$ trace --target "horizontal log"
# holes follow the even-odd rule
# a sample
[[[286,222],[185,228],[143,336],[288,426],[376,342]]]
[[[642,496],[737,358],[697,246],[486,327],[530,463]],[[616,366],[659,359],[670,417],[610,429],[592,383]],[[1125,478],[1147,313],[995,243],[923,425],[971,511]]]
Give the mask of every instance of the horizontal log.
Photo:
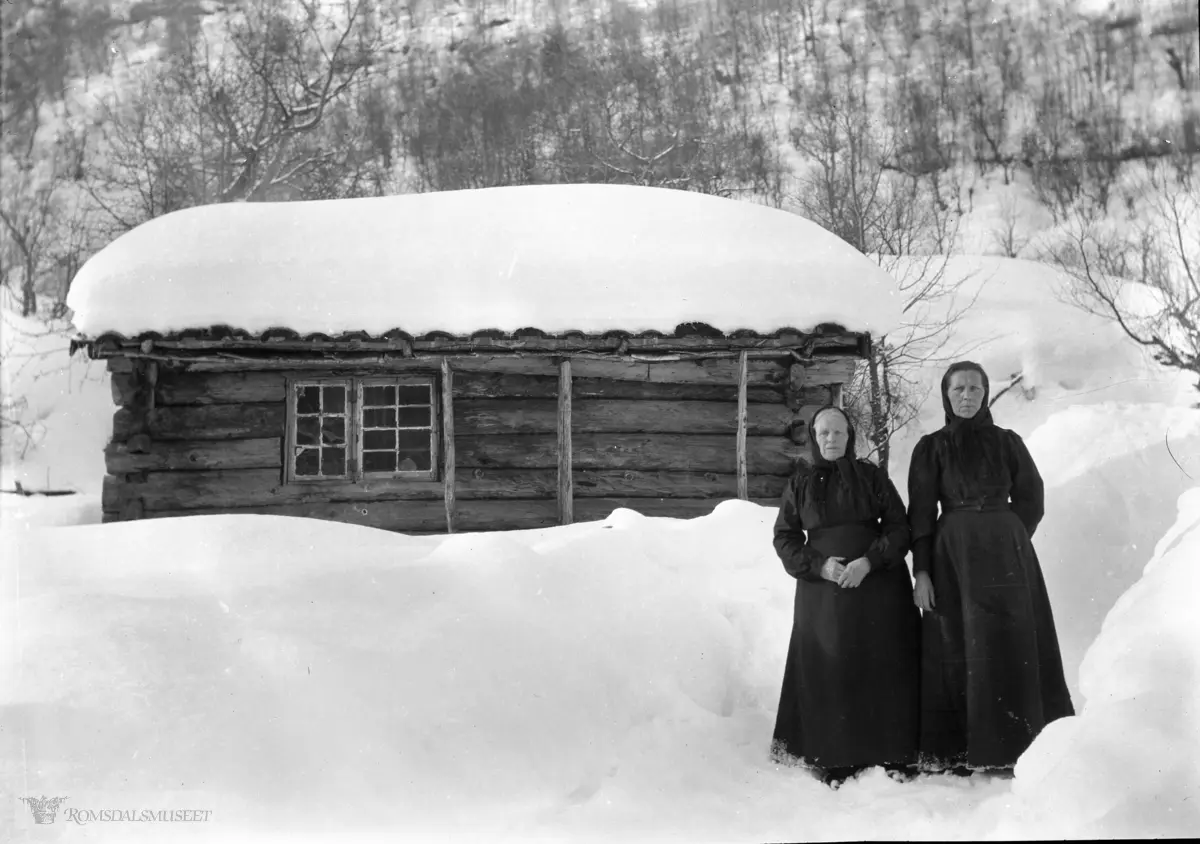
[[[406,338],[352,339],[290,339],[280,338],[264,341],[247,338],[228,337],[215,339],[193,338],[154,339],[149,347],[161,351],[214,351],[221,352],[270,350],[278,352],[315,351],[375,352],[398,351],[407,355],[412,353],[515,352],[542,352],[615,351],[619,349],[667,351],[760,350],[821,348],[853,351],[858,348],[859,335],[844,332],[823,334],[790,333],[775,337],[751,336],[725,337],[692,336],[636,337],[574,335],[564,336],[505,336],[500,333],[494,335],[443,337],[410,340]],[[141,348],[135,341],[126,341],[122,347],[127,350]]]
[[[146,433],[148,429],[147,413],[143,410],[120,407],[114,413],[112,419],[112,429],[111,442],[124,442],[135,436]]]
[[[245,439],[277,437],[284,433],[285,405],[280,403],[253,403],[230,405],[207,405],[163,407],[149,411],[147,422],[148,432],[154,440],[196,440]],[[113,441],[122,442],[137,433],[141,433],[135,415],[122,410],[113,415]]]
[[[163,370],[160,374],[156,390],[157,405],[164,406],[252,403],[257,402],[283,402],[286,397],[286,381],[284,373],[256,372],[224,373],[169,373]]]
[[[691,518],[709,515],[723,500],[736,500],[736,495],[725,499],[639,498],[605,498],[583,499],[577,500],[575,517],[577,522],[605,520],[614,510],[621,508],[633,510],[647,517]],[[779,502],[776,498],[755,499],[751,497],[750,502],[765,507],[777,507]]]
[[[273,438],[209,441],[178,441],[137,443],[132,440],[128,443],[111,442],[105,451],[107,471],[114,474],[142,471],[194,471],[232,469],[277,468],[282,465],[282,438]]]
[[[634,497],[729,498],[736,497],[736,475],[708,472],[649,470],[617,470],[573,469],[574,497]],[[461,495],[475,499],[498,498],[531,498],[554,497],[557,487],[557,471],[549,469],[460,469],[456,474],[456,486]],[[786,485],[787,476],[765,474],[749,475],[750,497],[779,497]]]
[[[595,378],[662,383],[737,384],[736,360],[731,358],[664,361],[650,362],[614,356],[610,357],[572,357],[573,372],[580,372],[579,378]],[[194,372],[215,372],[313,370],[323,371],[338,370],[360,374],[376,372],[437,373],[440,367],[440,357],[410,358],[374,356],[360,359],[321,359],[289,360],[285,358],[226,358],[202,360],[172,359],[172,364]],[[456,373],[475,372],[552,376],[558,371],[554,355],[449,355],[451,367]],[[771,386],[782,387],[787,378],[787,366],[791,357],[771,357],[762,359],[751,359],[748,385],[758,387]]]
[[[158,518],[213,515],[269,515],[343,522],[392,531],[434,534],[445,533],[444,505],[441,501],[381,500],[368,502],[323,502],[282,504],[222,509],[206,508],[146,511],[142,518]],[[556,526],[558,518],[556,500],[475,500],[458,502],[455,521],[456,532],[489,531],[546,528]],[[630,509],[649,517],[692,518],[710,514],[724,499],[595,498],[576,501],[576,522],[604,520],[617,508]],[[751,499],[751,503],[766,507],[777,507],[776,499]],[[119,520],[115,513],[105,510],[104,521]]]
[[[207,471],[152,471],[142,481],[132,482],[106,476],[102,494],[102,509],[117,510],[125,500],[139,499],[147,511],[203,509],[224,510],[244,507],[310,503],[439,500],[443,495],[440,481],[397,479],[361,482],[283,483],[279,468],[269,469],[231,469]],[[577,497],[736,498],[736,475],[707,472],[611,470],[576,470],[572,475]],[[548,469],[511,469],[465,470],[456,471],[456,492],[459,500],[554,498],[557,488],[557,471]],[[787,482],[784,475],[750,475],[749,480],[750,498],[778,498]]]
[[[735,437],[730,435],[678,434],[607,434],[581,433],[573,436],[573,466],[577,469],[675,470],[729,473],[736,472]],[[462,468],[551,468],[557,466],[556,436],[547,434],[463,436],[457,438],[457,463]],[[747,443],[748,471],[753,474],[789,475],[794,467],[794,460],[803,450],[784,437],[749,437]]]
[[[441,480],[392,479],[285,483],[279,468],[176,472],[164,471],[147,473],[144,481],[133,483],[115,482],[105,489],[104,506],[114,505],[122,495],[141,497],[147,510],[222,509],[281,504],[335,502],[368,502],[380,500],[442,500],[444,492]],[[556,473],[547,470],[461,471],[456,472],[456,491],[458,499],[516,499],[553,497],[556,487]]]
[[[797,361],[792,368],[792,380],[800,382],[795,386],[802,387],[809,387],[847,383],[852,379],[858,363],[863,359],[851,356],[829,356],[827,357],[815,357],[808,361]]]
[[[574,433],[735,433],[737,404],[732,402],[606,400],[573,400],[571,424]],[[494,399],[455,402],[455,429],[463,435],[546,433],[556,430],[558,406],[556,401],[532,399]],[[792,412],[784,405],[758,404],[748,409],[749,434],[759,436],[785,436],[794,418]]]
[[[139,402],[141,389],[143,382],[139,374],[132,371],[113,371],[110,377],[110,387],[113,403],[118,407],[131,407]]]
[[[112,494],[114,498],[127,488],[142,499],[147,510],[172,510],[202,508],[220,509],[273,504],[342,501],[409,500],[442,500],[442,485],[440,481],[400,479],[374,481],[334,483],[283,483],[281,470],[276,468],[178,472],[149,472],[144,482],[116,486]],[[110,506],[106,499],[101,506]]]
[[[572,359],[572,377],[665,383],[720,384],[738,384],[737,361],[732,359],[709,359],[651,362],[622,358],[576,357]],[[552,376],[557,374],[557,366],[553,358],[533,356],[480,356],[452,358],[452,368],[457,372],[490,372]],[[751,360],[749,383],[758,386],[781,386],[786,382],[788,371],[784,359]]]
[[[124,504],[135,496],[134,485],[125,482],[122,477],[107,473],[102,480],[102,511],[118,514]]]
[[[440,499],[423,501],[399,500],[383,500],[367,502],[296,503],[224,509],[200,508],[192,510],[166,511],[146,511],[146,518],[156,518],[201,515],[242,514],[274,515],[344,522],[398,532],[442,533],[446,530],[444,504]],[[462,501],[456,503],[455,532],[543,528],[556,526],[558,518],[557,502],[551,499],[539,500],[510,500]]]
[[[576,499],[596,497],[676,498],[691,499],[709,498],[730,499],[737,497],[737,475],[713,472],[613,470],[577,470],[573,473]],[[748,474],[749,497],[779,499],[787,483],[787,475]]]
[[[685,384],[577,378],[573,377],[573,399],[651,400],[736,401],[737,384]],[[481,372],[455,375],[455,397],[466,399],[499,398],[557,398],[557,378],[549,376]],[[748,400],[752,403],[782,404],[785,398],[778,386],[759,386],[748,389]]]

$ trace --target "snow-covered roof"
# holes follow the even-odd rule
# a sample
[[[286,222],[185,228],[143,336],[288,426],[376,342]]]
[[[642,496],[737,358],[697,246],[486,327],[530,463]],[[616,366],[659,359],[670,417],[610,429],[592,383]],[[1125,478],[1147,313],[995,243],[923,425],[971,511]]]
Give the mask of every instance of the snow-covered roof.
[[[256,333],[279,327],[302,333],[365,332],[376,336],[398,329],[415,336],[434,331],[465,334],[484,329],[536,328],[546,332],[673,331],[681,323],[702,322],[726,333],[745,329],[763,333],[835,322],[853,331],[885,332],[899,322],[901,298],[891,277],[872,261],[808,219],[754,203],[666,189],[605,185],[544,185],[325,201],[209,205],[178,211],[150,221],[116,239],[88,261],[75,277],[68,299],[76,328],[85,335],[163,333],[221,325]]]

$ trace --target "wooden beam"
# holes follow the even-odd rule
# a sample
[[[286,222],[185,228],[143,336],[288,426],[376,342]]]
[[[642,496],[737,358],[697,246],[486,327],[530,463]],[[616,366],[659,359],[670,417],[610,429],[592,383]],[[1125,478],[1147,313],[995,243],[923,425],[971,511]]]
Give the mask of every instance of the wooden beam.
[[[636,360],[614,355],[571,356],[574,378],[596,378],[665,383],[720,384],[732,386],[737,382],[737,351],[718,356],[698,357],[685,360]],[[309,370],[360,373],[364,371],[437,373],[441,358],[404,358],[395,356],[371,355],[354,357],[256,358],[232,356],[178,357],[160,358],[193,372],[225,372]],[[452,355],[451,363],[456,372],[487,372],[532,375],[557,376],[557,366],[553,357],[547,354]],[[787,375],[784,353],[768,352],[750,352],[749,385],[763,387],[782,387]]]
[[[337,521],[401,532],[441,533],[445,530],[443,502],[436,500],[384,500],[365,502],[318,502],[279,504],[249,507],[146,511],[139,517],[156,518],[220,514],[267,514]],[[456,516],[456,528],[459,532],[545,528],[557,524],[557,502],[552,499],[538,500],[493,500],[461,501]],[[597,498],[580,500],[576,516],[577,522],[602,520],[618,508],[627,508],[653,517],[691,518],[711,513],[724,499]],[[778,507],[778,498],[749,499],[763,507]],[[105,521],[112,520],[113,511],[105,509]],[[136,507],[131,507],[128,517],[132,517]]]
[[[854,351],[859,347],[861,335],[847,332],[832,334],[789,334],[778,337],[751,336],[723,337],[688,336],[682,337],[606,337],[579,335],[558,337],[466,336],[408,340],[404,338],[388,339],[281,339],[265,340],[231,337],[217,339],[175,338],[155,339],[149,349],[134,339],[120,343],[118,354],[139,350],[148,354],[151,349],[163,352],[208,352],[221,353],[254,352],[281,353],[310,351],[329,352],[398,352],[405,356],[422,353],[447,354],[482,352],[538,352],[555,353],[615,351],[619,349],[665,351],[685,351],[796,350],[808,353],[818,348]]]
[[[279,465],[272,468],[131,472],[111,472],[103,484],[102,509],[117,512],[125,501],[137,497],[148,511],[204,509],[225,510],[243,507],[350,502],[382,502],[433,501],[442,504],[442,530],[446,529],[443,481],[388,479],[358,482],[282,483]],[[678,470],[572,470],[572,516],[577,512],[581,501],[593,498],[632,498],[735,499],[737,487],[735,474]],[[456,473],[454,531],[460,529],[457,516],[466,502],[484,500],[557,499],[559,476],[557,469],[504,469],[468,470],[460,467]],[[787,483],[786,475],[754,474],[748,476],[749,499],[778,498]]]
[[[736,458],[729,434],[612,434],[572,433],[572,464],[575,469],[668,470],[736,474]],[[537,468],[552,469],[557,467],[557,437],[553,434],[512,434],[514,435],[457,436],[457,461],[460,468]],[[752,437],[747,437],[747,465],[750,473],[778,475],[790,475],[795,466],[795,459],[803,457],[803,449],[784,437]]]
[[[157,404],[155,395],[159,372],[159,362],[151,360],[146,362],[144,368],[146,409],[149,413],[153,414]]]
[[[568,359],[559,362],[559,374],[557,422],[558,478],[557,498],[559,506],[559,523],[563,525],[571,524],[574,520],[573,501],[574,494],[573,487],[572,459],[573,454],[572,435],[572,362]]]
[[[443,358],[441,365],[442,387],[442,422],[444,465],[443,493],[445,509],[446,530],[448,534],[454,532],[456,458],[455,451],[455,427],[453,395],[454,387],[453,382],[454,374],[448,359]]]
[[[282,373],[258,372],[223,373],[182,373],[160,372],[156,394],[159,406],[217,404],[236,404],[250,402],[283,402],[286,397],[286,379]]]
[[[735,434],[738,429],[738,420],[734,410],[740,406],[733,401],[581,400],[572,398],[572,430],[577,433],[716,433]],[[460,435],[548,433],[557,431],[561,402],[541,399],[481,399],[457,401],[455,416]],[[793,419],[793,411],[781,404],[756,404],[744,410],[748,435],[753,436],[785,436]]]
[[[241,404],[180,406],[159,407],[148,412],[143,423],[143,415],[127,408],[116,411],[113,421],[113,438],[117,441],[124,441],[134,434],[148,432],[154,440],[208,440],[265,438],[282,436],[285,432],[285,406],[283,402],[273,403],[258,402]]]
[[[737,407],[736,454],[737,494],[739,499],[745,500],[748,496],[747,489],[747,459],[746,454],[747,432],[747,400],[746,396],[747,384],[748,360],[744,351],[739,362],[738,397]]]
[[[282,437],[219,441],[184,441],[156,442],[143,435],[134,435],[127,443],[113,442],[105,450],[107,472],[114,475],[142,471],[199,471],[228,469],[279,468],[282,464]]]
[[[591,399],[669,401],[714,401],[733,402],[737,400],[737,388],[735,384],[681,384],[581,378],[573,370],[572,390],[574,401]],[[458,372],[455,379],[456,399],[507,399],[520,398],[554,400],[557,396],[557,375],[530,375],[482,372],[465,374]],[[748,403],[784,403],[784,394],[779,386],[758,385],[749,387],[747,393]]]

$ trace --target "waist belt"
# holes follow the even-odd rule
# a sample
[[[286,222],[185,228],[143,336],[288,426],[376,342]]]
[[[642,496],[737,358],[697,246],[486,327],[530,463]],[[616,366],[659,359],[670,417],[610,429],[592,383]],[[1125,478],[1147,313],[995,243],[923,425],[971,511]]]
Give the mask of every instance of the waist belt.
[[[982,512],[1005,511],[1011,509],[1007,499],[995,498],[981,498],[968,500],[939,500],[943,513],[965,511]]]

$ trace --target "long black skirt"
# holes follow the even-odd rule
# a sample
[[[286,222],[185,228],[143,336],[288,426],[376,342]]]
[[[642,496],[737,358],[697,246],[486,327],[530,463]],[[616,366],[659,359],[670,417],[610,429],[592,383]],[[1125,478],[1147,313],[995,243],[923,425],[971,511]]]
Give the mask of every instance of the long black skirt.
[[[921,716],[921,761],[931,769],[962,766],[979,769],[1012,767],[1047,723],[1074,713],[1066,683],[1055,626],[1040,564],[1023,523],[1011,510],[952,511],[938,521],[931,574],[936,604],[934,612],[924,614],[922,623]]]
[[[870,572],[858,587],[846,590],[831,582],[797,580],[793,625],[772,746],[776,755],[821,768],[857,768],[881,765],[910,765],[917,760],[918,710],[919,613],[912,601],[912,586],[906,566]],[[862,524],[834,527],[810,532],[809,543],[823,554],[845,556],[848,561],[861,555],[877,535]]]

